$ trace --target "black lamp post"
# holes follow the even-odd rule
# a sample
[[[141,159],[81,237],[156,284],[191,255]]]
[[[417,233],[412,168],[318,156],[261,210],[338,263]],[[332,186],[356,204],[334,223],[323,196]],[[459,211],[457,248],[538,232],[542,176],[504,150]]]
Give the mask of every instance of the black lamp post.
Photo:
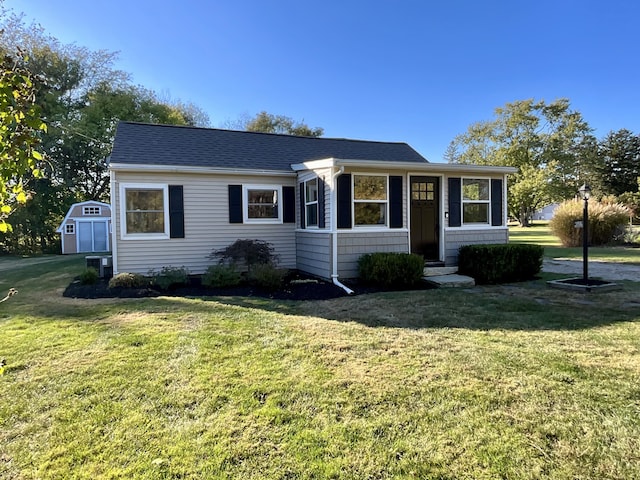
[[[584,184],[579,190],[580,195],[584,201],[583,218],[583,280],[585,285],[588,285],[588,201],[591,194],[591,190],[588,184]]]

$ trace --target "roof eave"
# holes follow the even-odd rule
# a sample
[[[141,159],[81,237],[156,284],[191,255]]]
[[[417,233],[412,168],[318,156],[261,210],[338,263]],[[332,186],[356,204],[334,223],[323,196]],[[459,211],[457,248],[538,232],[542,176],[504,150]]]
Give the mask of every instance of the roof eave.
[[[305,162],[298,164],[294,164],[290,167],[295,171],[312,170],[320,168],[333,167],[360,167],[393,170],[406,170],[420,172],[439,172],[452,173],[461,172],[478,173],[511,174],[515,173],[519,170],[515,167],[501,166],[492,166],[460,164],[438,163],[403,161],[356,160],[352,159],[342,159],[330,158],[327,159]]]
[[[115,162],[109,165],[109,169],[116,172],[134,172],[157,173],[184,173],[207,174],[236,175],[258,174],[261,175],[279,176],[296,177],[296,172],[285,170],[251,169],[215,167],[190,166],[180,165],[161,165],[139,164],[124,164]]]

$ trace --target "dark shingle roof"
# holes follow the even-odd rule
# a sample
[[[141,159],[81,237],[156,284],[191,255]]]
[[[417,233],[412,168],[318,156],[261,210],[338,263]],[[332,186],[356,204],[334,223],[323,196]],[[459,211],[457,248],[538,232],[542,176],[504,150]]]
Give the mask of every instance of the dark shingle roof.
[[[328,158],[377,161],[428,162],[422,156],[405,143],[397,143],[339,139],[306,137],[190,127],[184,127],[124,122],[119,122],[110,161],[118,164],[167,165],[290,171],[291,164]]]

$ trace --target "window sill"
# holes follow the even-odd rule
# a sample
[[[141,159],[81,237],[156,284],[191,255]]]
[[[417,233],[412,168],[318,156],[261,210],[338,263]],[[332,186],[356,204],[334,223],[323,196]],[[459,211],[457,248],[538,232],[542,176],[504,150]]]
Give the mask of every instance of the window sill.
[[[242,224],[259,225],[279,225],[283,224],[283,221],[278,219],[244,219]]]
[[[498,226],[494,226],[487,224],[467,224],[469,225],[464,225],[457,227],[445,227],[444,230],[447,231],[472,230],[508,230],[508,227],[503,225]]]
[[[124,234],[120,236],[121,240],[159,240],[170,239],[169,234],[165,233],[148,233],[146,234],[141,233],[137,234]]]

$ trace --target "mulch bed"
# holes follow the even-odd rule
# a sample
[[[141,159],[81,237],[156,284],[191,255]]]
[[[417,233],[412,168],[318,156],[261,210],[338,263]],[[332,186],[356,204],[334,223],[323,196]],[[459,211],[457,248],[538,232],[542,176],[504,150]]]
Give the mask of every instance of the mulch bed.
[[[95,284],[83,285],[77,277],[67,287],[63,293],[64,297],[89,299],[104,298],[138,298],[164,296],[187,297],[228,296],[258,297],[282,300],[325,300],[348,296],[345,291],[332,283],[302,275],[298,273],[294,273],[285,279],[284,287],[276,291],[270,291],[249,285],[243,285],[226,288],[214,288],[201,285],[199,277],[191,277],[188,284],[167,290],[152,287],[140,288],[108,288],[108,279],[99,279]],[[346,282],[344,283],[357,294],[372,293],[383,291],[383,289]],[[425,283],[415,287],[416,290],[433,288]]]

